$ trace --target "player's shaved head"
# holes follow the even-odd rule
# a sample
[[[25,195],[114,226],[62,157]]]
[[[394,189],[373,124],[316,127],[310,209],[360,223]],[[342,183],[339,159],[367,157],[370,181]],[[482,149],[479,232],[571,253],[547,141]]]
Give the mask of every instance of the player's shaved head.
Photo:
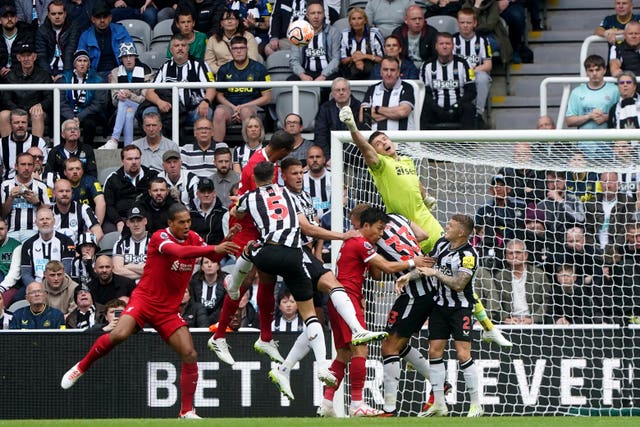
[[[169,208],[168,214],[169,212],[168,219],[171,220],[175,220],[177,215],[182,212],[189,212],[189,209],[185,206],[180,203],[173,203]]]

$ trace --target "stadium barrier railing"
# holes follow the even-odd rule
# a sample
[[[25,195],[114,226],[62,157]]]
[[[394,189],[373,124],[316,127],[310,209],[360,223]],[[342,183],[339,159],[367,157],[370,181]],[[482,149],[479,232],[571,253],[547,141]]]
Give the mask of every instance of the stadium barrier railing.
[[[299,88],[331,88],[332,81],[317,82],[289,81],[272,81],[265,82],[195,83],[184,82],[168,83],[142,83],[58,84],[32,84],[24,85],[12,84],[0,85],[0,91],[12,91],[17,90],[22,91],[49,90],[53,92],[53,111],[47,111],[46,114],[53,114],[53,127],[52,134],[54,145],[60,144],[60,127],[61,123],[60,110],[60,103],[62,95],[66,90],[100,90],[123,89],[167,89],[172,91],[172,137],[173,141],[179,141],[179,89],[186,89],[214,88],[218,89],[232,87],[265,88],[285,88],[292,89],[292,102],[291,113],[300,113]],[[415,122],[419,123],[425,91],[424,84],[419,80],[405,80],[413,86],[416,103],[413,113]],[[380,80],[354,80],[350,81],[351,87],[366,87],[380,82]]]

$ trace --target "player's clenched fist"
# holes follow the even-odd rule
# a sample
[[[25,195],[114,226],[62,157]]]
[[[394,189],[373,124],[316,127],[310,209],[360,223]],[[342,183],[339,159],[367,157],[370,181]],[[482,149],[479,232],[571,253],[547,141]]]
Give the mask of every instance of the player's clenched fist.
[[[357,129],[355,121],[352,110],[349,106],[345,106],[340,110],[339,115],[340,120],[347,126],[350,131],[356,131]]]

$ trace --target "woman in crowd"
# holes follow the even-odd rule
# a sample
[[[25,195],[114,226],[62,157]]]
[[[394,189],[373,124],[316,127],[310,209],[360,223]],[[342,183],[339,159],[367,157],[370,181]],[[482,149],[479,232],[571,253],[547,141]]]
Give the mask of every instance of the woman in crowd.
[[[233,155],[233,170],[240,173],[252,155],[263,146],[265,135],[265,130],[261,119],[257,115],[252,115],[242,123],[242,135],[245,142],[244,145],[241,145],[234,148]]]
[[[259,53],[256,38],[246,28],[244,24],[240,19],[240,16],[237,10],[227,10],[222,14],[218,32],[209,38],[205,52],[204,59],[214,75],[222,65],[232,60],[230,41],[234,36],[242,36],[247,39],[248,57],[259,62],[263,62]]]
[[[405,54],[404,56],[402,41],[399,36],[393,34],[386,37],[384,43],[384,55],[397,58],[400,64],[400,77],[405,80],[408,79],[419,79],[419,71],[411,60],[405,60]],[[380,69],[381,67],[381,63],[376,63],[372,70],[369,78],[373,80],[377,80],[381,79]]]
[[[340,52],[341,64],[340,68],[343,76],[348,79],[364,80],[368,79],[374,64],[381,62],[383,54],[383,39],[381,34],[378,29],[369,27],[368,18],[363,9],[355,6],[348,14],[349,28],[344,30],[341,35],[341,43]]]

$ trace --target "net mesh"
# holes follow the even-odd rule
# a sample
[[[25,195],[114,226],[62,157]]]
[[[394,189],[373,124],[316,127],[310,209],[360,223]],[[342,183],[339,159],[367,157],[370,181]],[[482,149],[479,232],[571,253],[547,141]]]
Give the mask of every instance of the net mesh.
[[[475,217],[476,227],[473,243],[482,258],[474,285],[492,319],[515,344],[512,350],[473,341],[473,356],[481,370],[482,401],[488,414],[500,415],[545,414],[620,414],[636,406],[632,375],[627,370],[634,363],[610,349],[625,348],[618,329],[638,322],[640,290],[637,286],[636,247],[640,255],[640,228],[636,211],[638,164],[634,144],[623,140],[614,144],[613,157],[594,160],[586,156],[571,143],[476,142],[424,142],[417,143],[397,143],[398,154],[412,157],[423,185],[437,200],[437,208],[432,212],[443,225],[452,214],[463,213]],[[342,205],[344,215],[359,202],[384,207],[360,154],[352,143],[344,144],[343,166],[346,197]],[[430,384],[404,364],[397,405],[401,415],[415,415],[429,396]],[[369,280],[367,284],[367,324],[374,329],[384,329],[387,314],[396,298],[392,281],[376,282]],[[446,377],[455,386],[448,398],[453,414],[464,414],[469,404],[462,374],[458,372],[455,353],[449,352]],[[523,279],[511,273],[518,251],[523,252],[526,274]],[[427,355],[428,335],[424,332],[411,343]],[[378,344],[370,347],[370,359],[381,360]],[[582,378],[572,386],[566,382],[578,369]],[[373,392],[369,394],[372,404],[381,404]],[[507,200],[504,208],[498,198]],[[608,374],[615,380],[607,384]]]

